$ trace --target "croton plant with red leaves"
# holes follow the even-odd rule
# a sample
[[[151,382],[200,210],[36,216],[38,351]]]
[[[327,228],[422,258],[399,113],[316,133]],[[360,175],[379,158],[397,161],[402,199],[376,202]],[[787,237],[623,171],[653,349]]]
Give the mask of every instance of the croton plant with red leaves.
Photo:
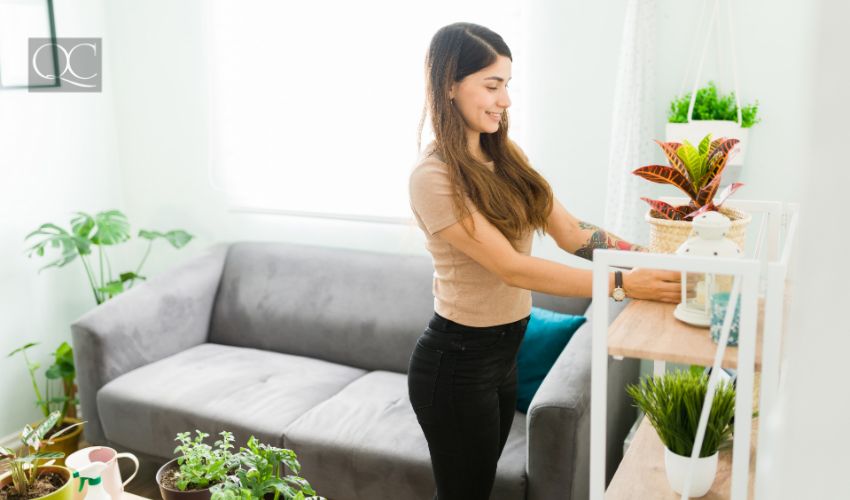
[[[706,211],[717,211],[727,198],[744,184],[734,183],[726,187],[714,200],[731,149],[740,141],[733,138],[719,138],[711,141],[711,134],[707,134],[696,148],[686,140],[682,143],[654,141],[663,149],[670,166],[658,165],[644,166],[633,171],[634,174],[653,182],[663,184],[672,184],[690,197],[689,204],[676,207],[661,201],[642,197],[653,209],[652,216],[663,219],[689,221]]]

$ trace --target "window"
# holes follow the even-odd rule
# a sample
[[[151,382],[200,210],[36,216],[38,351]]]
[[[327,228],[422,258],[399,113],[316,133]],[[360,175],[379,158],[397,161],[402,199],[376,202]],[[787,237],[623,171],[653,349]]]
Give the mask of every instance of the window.
[[[420,3],[380,1],[352,2],[301,2],[213,0],[210,4],[208,34],[211,52],[211,177],[224,191],[232,208],[372,220],[407,221],[411,218],[407,188],[408,172],[417,158],[417,130],[424,102],[423,62],[431,38],[438,28],[459,20],[473,20],[501,34],[513,53],[511,89],[511,136],[522,144],[524,43],[522,14],[518,0],[452,2],[441,0]],[[423,128],[422,147],[432,139],[429,115]]]

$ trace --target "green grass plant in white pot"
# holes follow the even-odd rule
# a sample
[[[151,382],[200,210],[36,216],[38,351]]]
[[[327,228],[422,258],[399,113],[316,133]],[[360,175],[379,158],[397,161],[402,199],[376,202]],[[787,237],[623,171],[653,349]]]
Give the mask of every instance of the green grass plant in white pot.
[[[638,409],[644,412],[664,445],[665,470],[669,484],[676,493],[681,494],[689,468],[689,462],[708,385],[708,376],[694,371],[677,370],[658,376],[644,377],[639,384],[628,386],[626,390]],[[733,430],[732,421],[735,409],[735,389],[729,382],[721,381],[717,386],[702,445],[693,473],[689,497],[702,497],[708,492],[716,476],[719,448],[730,439]]]

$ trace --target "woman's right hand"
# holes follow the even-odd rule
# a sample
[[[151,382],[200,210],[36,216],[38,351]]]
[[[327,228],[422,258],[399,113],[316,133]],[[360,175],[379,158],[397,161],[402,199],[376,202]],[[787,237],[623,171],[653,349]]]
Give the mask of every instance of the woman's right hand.
[[[652,300],[670,303],[679,303],[681,299],[681,273],[677,271],[635,268],[623,274],[623,289],[628,298]]]

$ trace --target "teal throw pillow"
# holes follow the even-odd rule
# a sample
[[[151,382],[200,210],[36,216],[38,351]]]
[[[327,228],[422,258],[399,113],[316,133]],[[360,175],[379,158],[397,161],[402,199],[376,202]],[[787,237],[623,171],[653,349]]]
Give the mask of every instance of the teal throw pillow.
[[[526,413],[533,397],[539,388],[543,380],[573,335],[586,320],[586,316],[580,316],[560,313],[532,306],[531,314],[524,337],[517,356],[518,386],[517,410]]]

